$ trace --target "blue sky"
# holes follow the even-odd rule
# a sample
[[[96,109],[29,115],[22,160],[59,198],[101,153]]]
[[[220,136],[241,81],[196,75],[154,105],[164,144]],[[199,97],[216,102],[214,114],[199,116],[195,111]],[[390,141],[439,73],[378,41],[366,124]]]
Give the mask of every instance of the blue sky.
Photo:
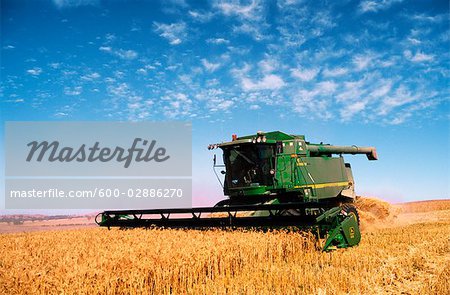
[[[362,157],[350,156],[346,159],[353,164],[358,193],[373,195],[395,201],[449,197],[449,69],[450,41],[448,1],[411,1],[393,0],[371,1],[183,1],[100,1],[82,0],[14,1],[2,0],[1,5],[1,77],[0,100],[2,120],[189,120],[193,122],[193,162],[194,204],[211,204],[221,198],[220,187],[212,173],[211,164],[212,155],[204,148],[210,143],[229,139],[232,133],[243,135],[261,130],[280,130],[290,133],[305,134],[310,141],[320,141],[344,145],[372,145],[378,147],[380,159],[376,164]]]

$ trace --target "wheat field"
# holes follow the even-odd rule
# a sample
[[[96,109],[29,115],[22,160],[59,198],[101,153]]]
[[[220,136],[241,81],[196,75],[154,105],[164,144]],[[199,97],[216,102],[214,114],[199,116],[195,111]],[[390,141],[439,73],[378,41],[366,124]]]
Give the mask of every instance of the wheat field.
[[[306,233],[279,231],[263,232],[242,230],[236,231],[212,230],[207,231],[144,229],[122,230],[101,228],[5,234],[0,235],[0,292],[6,294],[238,294],[450,294],[449,278],[450,274],[450,206],[439,206],[439,210],[425,212],[402,213],[401,208],[379,201],[368,201],[358,203],[362,217],[363,237],[359,246],[326,253],[321,252],[317,241]],[[419,220],[405,221],[409,214],[419,214]]]

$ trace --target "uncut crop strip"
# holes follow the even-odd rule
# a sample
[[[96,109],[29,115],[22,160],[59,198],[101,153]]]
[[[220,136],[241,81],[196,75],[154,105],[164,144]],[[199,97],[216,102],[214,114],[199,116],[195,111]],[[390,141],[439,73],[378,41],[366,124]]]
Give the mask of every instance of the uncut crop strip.
[[[139,229],[124,231],[120,230],[94,229],[58,231],[0,235],[1,256],[0,261],[0,292],[8,294],[18,293],[41,294],[117,294],[122,293],[139,294],[143,292],[159,294],[239,294],[331,294],[348,293],[352,294],[409,293],[423,293],[445,290],[448,285],[444,270],[450,260],[449,250],[450,220],[446,219],[437,223],[424,223],[366,233],[358,247],[327,253],[318,250],[313,239],[302,233],[279,231],[268,232],[211,230],[207,231],[165,230],[149,230]]]

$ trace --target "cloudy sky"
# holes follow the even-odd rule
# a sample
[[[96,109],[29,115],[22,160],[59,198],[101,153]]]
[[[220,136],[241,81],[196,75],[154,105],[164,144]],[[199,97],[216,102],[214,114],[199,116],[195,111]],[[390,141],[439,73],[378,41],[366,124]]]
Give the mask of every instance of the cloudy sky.
[[[241,134],[279,129],[288,133],[306,134],[307,139],[341,144],[375,145],[379,148],[380,160],[376,165],[356,157],[349,157],[360,171],[354,171],[359,192],[397,200],[449,197],[449,54],[450,42],[448,1],[405,1],[401,0],[359,1],[305,1],[298,0],[262,1],[125,1],[63,0],[19,1],[1,0],[1,76],[0,103],[3,120],[185,120],[194,122],[194,192],[202,203],[220,197],[220,187],[211,172],[210,154],[203,147],[209,143],[229,139],[231,133]]]

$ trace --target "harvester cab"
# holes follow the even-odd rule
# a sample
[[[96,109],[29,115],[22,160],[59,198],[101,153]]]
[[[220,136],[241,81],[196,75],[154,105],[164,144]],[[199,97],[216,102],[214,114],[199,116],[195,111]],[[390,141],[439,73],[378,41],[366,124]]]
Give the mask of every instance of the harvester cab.
[[[304,229],[308,228],[320,238],[326,238],[322,249],[326,251],[336,248],[344,248],[357,245],[361,238],[358,213],[354,204],[355,199],[354,182],[350,164],[344,162],[342,154],[365,154],[369,160],[377,160],[376,149],[372,147],[336,146],[321,143],[316,144],[306,141],[304,135],[291,135],[278,131],[264,133],[259,131],[255,134],[241,137],[232,134],[232,141],[208,145],[208,150],[214,150],[220,148],[223,152],[223,164],[217,164],[217,158],[214,154],[214,170],[220,182],[216,167],[220,169],[223,176],[223,185],[224,194],[228,198],[219,202],[213,207],[188,208],[182,209],[156,209],[108,211],[99,214],[96,219],[99,226],[140,227],[159,226],[177,228],[242,227],[261,228],[280,228],[292,227]],[[172,217],[181,213],[183,217]]]

